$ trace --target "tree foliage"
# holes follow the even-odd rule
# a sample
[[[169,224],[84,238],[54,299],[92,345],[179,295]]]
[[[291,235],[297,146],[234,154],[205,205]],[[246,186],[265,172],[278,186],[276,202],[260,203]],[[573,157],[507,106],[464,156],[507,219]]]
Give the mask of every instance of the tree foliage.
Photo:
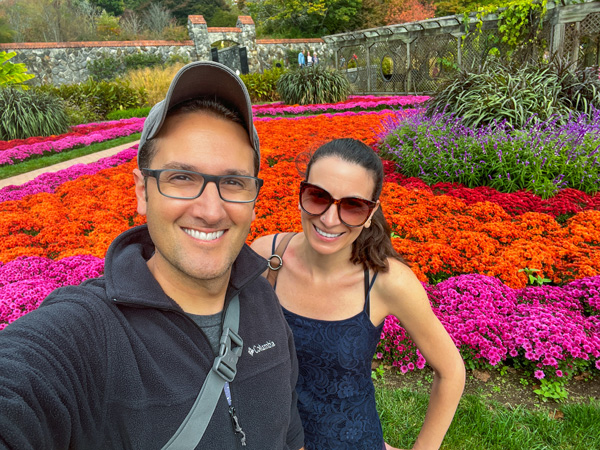
[[[356,20],[361,7],[361,0],[311,0],[307,1],[299,0],[247,0],[246,4],[254,20],[264,33],[289,34],[301,29],[304,36],[321,36],[325,34],[334,34],[355,29],[358,25]]]
[[[188,16],[191,15],[202,15],[209,25],[211,27],[213,17],[220,11],[230,11],[230,3],[226,0],[162,0],[160,3],[173,14],[179,24],[183,25],[187,24]]]
[[[505,0],[500,1],[498,0],[435,0],[434,2],[436,9],[436,16],[439,17],[458,14],[473,12],[477,11],[481,7],[497,5],[503,2],[505,3]]]
[[[124,4],[123,0],[90,0],[91,4],[96,6],[101,9],[106,11],[106,12],[115,16],[118,16],[122,14],[124,10]]]
[[[8,22],[5,17],[1,16],[0,17],[0,43],[11,42],[12,42],[13,37],[14,33]]]
[[[435,5],[422,0],[390,0],[388,4],[387,13],[385,19],[386,24],[403,23],[418,21],[433,18],[435,14]]]

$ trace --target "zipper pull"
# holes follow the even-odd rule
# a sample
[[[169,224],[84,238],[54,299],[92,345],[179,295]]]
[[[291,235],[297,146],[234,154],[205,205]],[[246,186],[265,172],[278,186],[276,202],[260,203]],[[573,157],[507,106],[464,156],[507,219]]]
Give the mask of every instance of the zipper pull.
[[[245,433],[240,426],[238,417],[236,415],[235,410],[233,406],[229,406],[229,413],[231,417],[233,427],[236,434],[241,434],[240,438],[241,440],[241,444],[242,446],[246,446],[246,437]]]

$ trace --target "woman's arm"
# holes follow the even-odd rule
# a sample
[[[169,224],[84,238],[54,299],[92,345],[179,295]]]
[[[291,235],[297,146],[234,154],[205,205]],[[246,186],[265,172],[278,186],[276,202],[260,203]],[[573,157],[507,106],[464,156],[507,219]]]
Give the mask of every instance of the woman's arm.
[[[429,403],[424,422],[413,449],[438,449],[454,416],[456,409],[464,388],[465,378],[464,364],[457,348],[439,320],[433,312],[425,290],[410,268],[391,259],[389,272],[380,275],[381,279],[375,285],[375,293],[383,303],[386,312],[397,317],[417,347],[434,371],[434,376]]]

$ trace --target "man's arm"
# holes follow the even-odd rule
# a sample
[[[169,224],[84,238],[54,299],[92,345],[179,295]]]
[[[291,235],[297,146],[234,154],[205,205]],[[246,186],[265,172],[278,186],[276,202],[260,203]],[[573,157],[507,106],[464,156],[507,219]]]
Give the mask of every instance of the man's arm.
[[[98,396],[90,395],[89,390],[94,388],[94,380],[103,372],[90,365],[94,354],[102,354],[103,341],[94,338],[85,330],[86,326],[82,323],[90,313],[74,305],[61,303],[32,311],[0,332],[0,445],[12,449],[52,449],[69,448],[83,431],[101,418],[93,414],[101,409],[96,403]],[[86,405],[80,405],[85,398]]]

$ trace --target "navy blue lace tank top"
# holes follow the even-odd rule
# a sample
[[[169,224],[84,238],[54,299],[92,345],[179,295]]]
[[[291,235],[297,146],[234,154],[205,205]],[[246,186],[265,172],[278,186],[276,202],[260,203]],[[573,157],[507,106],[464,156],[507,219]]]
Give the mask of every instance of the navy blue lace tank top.
[[[299,366],[299,375],[297,387],[299,411],[305,432],[305,450],[381,450],[384,446],[382,430],[375,402],[374,388],[371,376],[371,363],[381,336],[383,323],[377,327],[370,321],[370,291],[376,278],[376,273],[369,284],[369,273],[365,269],[365,305],[363,311],[353,317],[337,321],[325,321],[304,317],[282,308],[294,336]]]

